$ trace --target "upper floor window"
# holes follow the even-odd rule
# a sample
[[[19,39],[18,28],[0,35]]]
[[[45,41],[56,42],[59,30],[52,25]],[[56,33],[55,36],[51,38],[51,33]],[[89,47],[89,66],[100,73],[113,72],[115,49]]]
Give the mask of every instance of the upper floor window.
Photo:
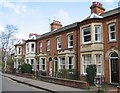
[[[34,52],[34,44],[31,44],[31,52]]]
[[[72,48],[73,46],[73,35],[71,34],[69,35],[68,36],[68,48]]]
[[[47,51],[50,51],[50,40],[47,40]]]
[[[111,24],[110,23],[108,27],[109,31],[109,41],[115,41],[116,39],[116,34],[115,23]]]
[[[101,40],[101,27],[99,26],[95,26],[95,42],[100,42]]]
[[[27,52],[29,52],[29,44],[27,44]]]
[[[82,30],[83,35],[82,33],[83,37],[82,35],[83,39],[83,43],[90,43],[91,41],[91,30],[90,26],[88,27],[86,27],[82,29],[83,31]]]
[[[42,42],[40,42],[40,52],[42,52]]]
[[[57,39],[57,50],[60,49],[61,49],[61,38],[59,36]]]
[[[18,54],[21,54],[21,48],[19,46],[18,50]]]

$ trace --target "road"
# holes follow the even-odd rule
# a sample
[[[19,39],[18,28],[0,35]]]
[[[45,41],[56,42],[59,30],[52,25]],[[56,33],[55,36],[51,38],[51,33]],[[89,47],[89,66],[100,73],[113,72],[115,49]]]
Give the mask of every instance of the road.
[[[32,93],[36,93],[38,90],[39,92],[40,93],[42,92],[43,93],[43,92],[48,93],[47,91],[40,89],[35,88],[30,86],[19,83],[10,79],[6,77],[2,77],[2,91],[29,91],[31,93],[30,91],[34,92]],[[1,78],[1,74],[0,76]]]

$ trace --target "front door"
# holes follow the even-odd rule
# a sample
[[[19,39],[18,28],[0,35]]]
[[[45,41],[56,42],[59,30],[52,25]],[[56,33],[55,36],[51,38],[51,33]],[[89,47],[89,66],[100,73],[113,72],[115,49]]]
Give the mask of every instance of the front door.
[[[52,61],[50,61],[50,65],[49,69],[50,67],[49,71],[50,71],[49,75],[52,76]]]
[[[111,83],[119,83],[119,67],[118,58],[111,58]]]

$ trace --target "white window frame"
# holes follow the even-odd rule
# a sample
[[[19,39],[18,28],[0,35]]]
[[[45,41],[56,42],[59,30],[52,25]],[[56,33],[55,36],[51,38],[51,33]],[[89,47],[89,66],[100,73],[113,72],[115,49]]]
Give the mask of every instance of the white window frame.
[[[109,37],[109,41],[116,41],[116,27],[115,23],[112,23],[108,25]],[[114,31],[110,31],[110,27],[112,26],[115,26],[115,30]],[[115,33],[115,38],[113,39],[111,39],[111,33]]]
[[[47,51],[50,51],[50,40],[47,40]]]
[[[71,35],[73,38],[73,34],[68,34],[68,48],[73,48],[73,45],[71,47],[70,43],[72,42],[72,44],[74,43],[72,38],[72,40],[70,40]]]
[[[97,75],[102,75],[102,54],[95,54],[95,62],[97,70]],[[101,66],[101,73],[98,73],[98,66]],[[100,63],[96,62],[99,60],[97,60],[97,56],[101,57],[100,58]]]
[[[57,37],[57,50],[60,50],[61,48],[61,37]]]
[[[65,59],[65,57],[60,57],[60,69],[65,69],[65,62],[63,63],[62,59],[64,58]],[[64,60],[64,61],[65,61],[66,60]]]
[[[32,53],[35,52],[35,44],[33,43],[31,43],[31,50]],[[32,46],[33,44],[34,46],[33,48]]]
[[[42,40],[40,43],[40,54],[42,51]]]
[[[37,61],[36,70],[39,71],[40,69],[40,63],[39,58]],[[39,66],[39,70],[38,68]]]
[[[30,49],[30,46],[28,42],[26,45],[27,49],[27,53],[29,53]]]
[[[21,52],[21,47],[18,47],[18,53],[20,56]]]
[[[31,59],[30,60],[31,63],[30,63],[32,67],[32,72],[34,69],[34,59]],[[32,60],[33,60],[33,64],[32,65]]]
[[[91,43],[91,40],[86,42],[84,42],[85,35],[86,36],[90,35],[91,36],[91,26],[87,26],[87,27],[82,28],[82,43],[85,44]],[[85,28],[86,29],[87,29],[90,28],[90,34],[84,35]],[[91,38],[91,39],[92,39],[93,38]]]
[[[94,29],[94,36],[95,38],[94,37],[95,42],[101,42],[101,26],[96,26],[95,24]],[[96,39],[96,35],[97,37],[97,39],[99,38],[99,40],[97,40]],[[96,27],[97,29],[97,34],[96,31]],[[98,29],[99,27],[99,31]]]
[[[83,58],[83,73],[84,75],[88,74],[85,72],[85,66],[87,68],[87,66],[89,66],[91,64],[91,57],[93,56],[91,54],[86,54],[81,57]],[[90,62],[87,60],[88,62],[85,62],[86,61],[86,59],[85,59],[86,56],[90,56]],[[89,63],[88,62],[89,62]]]
[[[46,59],[45,59],[46,58],[41,58],[41,63],[42,61],[41,67],[42,65],[41,69],[42,71],[46,71]],[[43,59],[44,59],[44,61],[45,63],[43,65]],[[43,68],[44,65],[44,70]]]
[[[68,59],[68,68],[69,70],[71,65],[71,69],[73,69],[73,65],[74,67],[73,62],[73,56],[69,56]],[[70,62],[69,58],[71,58],[71,62],[72,61],[70,65],[69,62]]]

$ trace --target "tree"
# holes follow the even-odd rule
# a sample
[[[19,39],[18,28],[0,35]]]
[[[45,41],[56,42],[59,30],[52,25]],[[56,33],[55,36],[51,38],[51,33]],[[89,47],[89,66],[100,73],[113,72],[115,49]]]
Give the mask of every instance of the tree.
[[[21,72],[24,73],[32,73],[32,66],[29,64],[22,64],[21,67]]]
[[[90,85],[94,85],[94,80],[96,76],[96,72],[97,70],[96,65],[89,65],[86,69],[86,73],[87,73],[86,77],[87,81]]]
[[[10,53],[12,49],[14,44],[15,44],[16,41],[18,41],[14,36],[18,29],[16,26],[12,25],[8,25],[6,26],[4,31],[0,33],[0,41],[1,45],[0,43],[1,47],[0,45],[2,52],[2,62],[5,62],[5,60],[4,60],[6,55],[7,57]]]

